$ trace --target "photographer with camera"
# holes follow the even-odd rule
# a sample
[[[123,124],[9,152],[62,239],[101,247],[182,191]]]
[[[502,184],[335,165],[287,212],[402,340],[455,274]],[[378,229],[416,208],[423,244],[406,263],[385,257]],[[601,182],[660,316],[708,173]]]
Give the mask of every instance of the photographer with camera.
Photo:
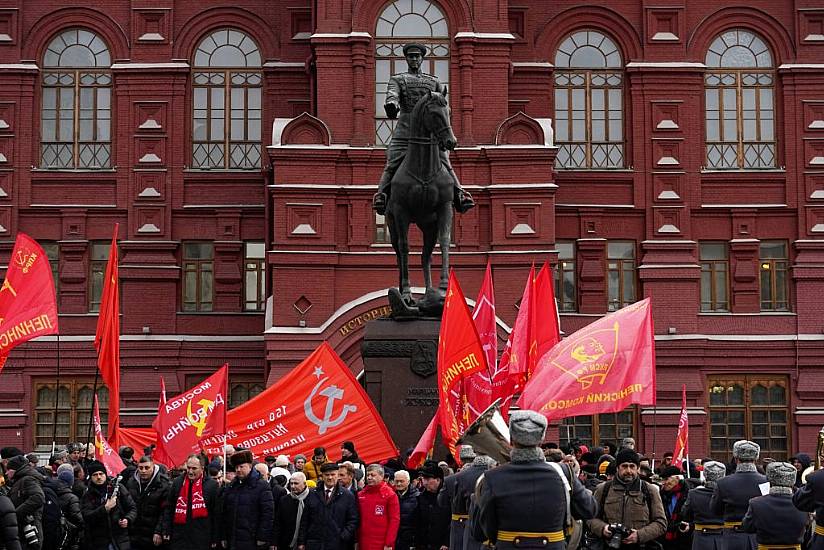
[[[45,498],[42,486],[45,479],[43,475],[37,472],[25,456],[19,454],[9,459],[6,468],[6,477],[11,481],[11,488],[8,495],[15,507],[21,545],[24,550],[41,550],[43,541],[42,515]]]
[[[137,517],[137,509],[125,485],[120,483],[121,478],[117,478],[110,486],[105,466],[96,460],[87,465],[89,480],[88,490],[81,501],[81,509],[86,529],[85,531],[84,546],[87,550],[130,550],[129,529]]]
[[[614,479],[601,484],[595,491],[595,499],[599,504],[599,513],[597,517],[588,521],[587,526],[592,534],[602,539],[605,547],[630,550],[642,548],[660,548],[660,544],[654,541],[666,532],[667,521],[658,487],[639,478],[640,455],[632,449],[624,448],[616,456],[617,471]]]

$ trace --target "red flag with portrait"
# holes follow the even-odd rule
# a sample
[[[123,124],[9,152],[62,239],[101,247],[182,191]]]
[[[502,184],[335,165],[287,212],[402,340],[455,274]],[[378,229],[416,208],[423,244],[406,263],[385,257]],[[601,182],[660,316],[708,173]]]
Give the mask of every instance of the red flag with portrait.
[[[36,337],[58,333],[58,318],[55,288],[51,268],[46,254],[38,244],[26,234],[18,233],[9,261],[5,279],[0,290],[0,370],[3,367],[10,351],[16,346]]]
[[[651,311],[651,299],[647,298],[600,319],[567,337],[538,360],[537,370],[524,389],[518,403],[520,409],[529,409],[542,413],[550,420],[568,417],[621,411],[631,404],[655,404],[655,358],[654,335]]]

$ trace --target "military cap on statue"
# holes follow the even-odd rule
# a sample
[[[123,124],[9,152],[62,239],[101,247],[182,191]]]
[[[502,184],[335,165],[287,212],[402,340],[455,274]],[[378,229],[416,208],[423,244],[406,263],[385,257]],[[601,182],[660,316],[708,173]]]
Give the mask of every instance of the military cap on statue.
[[[527,447],[538,447],[543,441],[547,427],[547,421],[544,416],[534,411],[528,410],[518,410],[511,413],[509,422],[510,438],[512,443]]]
[[[747,461],[754,461],[758,459],[760,452],[760,446],[752,441],[744,440],[739,440],[734,443],[733,448],[733,456],[737,459]]]
[[[421,53],[421,55],[425,57],[428,51],[426,47],[422,44],[418,43],[409,43],[404,45],[402,49],[405,57],[410,49],[418,49]]]
[[[792,464],[785,462],[772,462],[767,465],[766,470],[766,476],[771,485],[772,486],[793,487],[796,481],[797,470],[795,468]]]
[[[705,481],[714,482],[726,476],[726,467],[723,463],[716,461],[710,461],[703,464],[703,470]]]

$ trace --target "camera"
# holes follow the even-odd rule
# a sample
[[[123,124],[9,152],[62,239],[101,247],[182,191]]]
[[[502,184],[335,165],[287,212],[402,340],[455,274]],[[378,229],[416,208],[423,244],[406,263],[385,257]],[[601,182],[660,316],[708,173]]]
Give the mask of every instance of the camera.
[[[608,548],[615,550],[620,548],[622,540],[631,534],[631,530],[619,523],[614,524],[610,524],[609,529],[612,534],[608,542]]]
[[[27,522],[22,530],[23,536],[28,546],[37,546],[39,543],[39,537],[36,525],[34,525],[34,519],[30,516],[26,517]]]

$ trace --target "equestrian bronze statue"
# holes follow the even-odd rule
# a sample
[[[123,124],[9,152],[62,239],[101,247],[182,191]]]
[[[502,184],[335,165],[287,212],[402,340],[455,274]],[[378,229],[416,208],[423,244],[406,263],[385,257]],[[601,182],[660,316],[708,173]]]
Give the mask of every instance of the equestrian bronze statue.
[[[471,195],[461,187],[448,158],[447,151],[454,150],[457,143],[451,128],[446,88],[436,77],[421,73],[420,67],[427,48],[419,44],[406,44],[403,49],[409,72],[392,76],[388,85],[385,109],[388,117],[398,121],[387,151],[387,163],[373,201],[375,212],[385,215],[399,270],[399,288],[389,290],[392,315],[396,318],[412,318],[420,316],[439,316],[442,311],[449,273],[449,254],[453,208],[462,213],[475,206]],[[408,229],[413,222],[423,233],[422,263],[426,293],[419,302],[412,297],[408,265],[409,246]],[[432,287],[431,258],[436,243],[440,245],[442,262],[438,288]]]

